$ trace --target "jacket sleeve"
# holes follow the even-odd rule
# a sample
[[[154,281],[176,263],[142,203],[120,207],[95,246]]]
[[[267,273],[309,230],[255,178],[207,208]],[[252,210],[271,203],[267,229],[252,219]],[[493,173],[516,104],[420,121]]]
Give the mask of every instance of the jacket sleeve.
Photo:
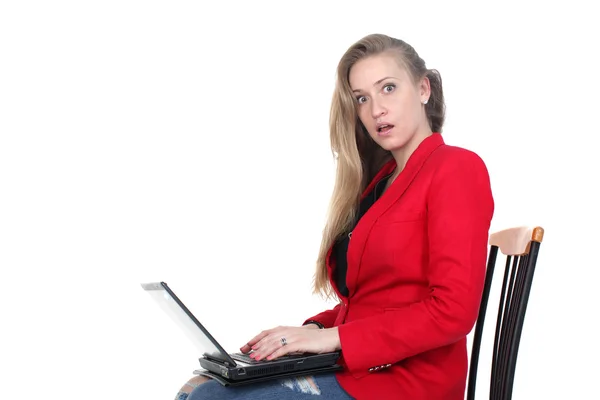
[[[340,306],[338,303],[333,309],[322,312],[304,321],[303,325],[312,320],[321,323],[325,328],[329,328],[333,327],[335,321],[339,311]]]
[[[339,331],[342,353],[349,371],[355,374],[366,373],[371,367],[395,363],[414,355],[458,341],[470,332],[476,320],[485,277],[488,237],[494,206],[488,172],[482,160],[474,153],[466,151],[443,165],[434,173],[427,196],[427,226],[429,253],[428,276],[430,295],[421,301],[374,316],[340,325]],[[365,342],[378,345],[365,346]]]

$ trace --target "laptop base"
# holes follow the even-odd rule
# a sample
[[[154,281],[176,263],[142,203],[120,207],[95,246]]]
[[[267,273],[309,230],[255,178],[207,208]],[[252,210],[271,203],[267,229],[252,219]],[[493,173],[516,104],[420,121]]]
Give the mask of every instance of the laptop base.
[[[334,372],[342,370],[342,366],[335,364],[335,365],[305,370],[287,372],[273,375],[256,377],[237,381],[227,379],[210,371],[202,369],[198,369],[193,372],[196,375],[204,376],[215,380],[224,386],[232,386],[232,387],[267,381],[280,378],[286,378],[298,376],[316,375],[321,373]]]

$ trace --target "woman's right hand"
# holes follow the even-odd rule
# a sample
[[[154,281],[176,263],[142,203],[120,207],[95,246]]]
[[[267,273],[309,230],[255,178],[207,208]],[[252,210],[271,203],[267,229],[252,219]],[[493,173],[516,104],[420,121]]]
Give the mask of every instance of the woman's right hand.
[[[339,346],[339,338],[337,332],[328,332],[331,330],[321,330],[316,324],[308,324],[300,327],[284,327],[282,326],[263,331],[252,339],[246,344],[240,348],[241,352],[248,353],[253,350],[255,351],[249,356],[258,360],[265,358],[272,359],[289,353],[298,352],[322,353],[337,350],[333,347]],[[287,342],[283,347],[281,342],[282,338],[286,338]]]
[[[241,352],[246,354],[250,352],[252,349],[250,344],[248,343],[246,344],[240,348]],[[319,329],[319,327],[315,324],[309,323],[309,324],[301,326],[300,328],[307,329]]]

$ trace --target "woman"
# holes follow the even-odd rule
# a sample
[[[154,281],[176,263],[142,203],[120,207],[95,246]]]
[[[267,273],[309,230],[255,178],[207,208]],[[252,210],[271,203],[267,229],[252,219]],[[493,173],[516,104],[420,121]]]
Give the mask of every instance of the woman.
[[[466,337],[475,323],[484,281],[488,234],[494,207],[487,168],[474,152],[444,144],[441,134],[445,109],[441,80],[437,71],[426,69],[424,62],[411,46],[400,40],[377,34],[365,37],[349,48],[338,65],[336,86],[331,109],[330,129],[332,148],[337,157],[337,173],[328,220],[324,231],[315,278],[314,290],[341,300],[336,307],[308,319],[302,327],[279,327],[261,332],[240,349],[255,359],[273,359],[291,352],[318,353],[341,350],[340,364],[345,368],[339,372],[231,388],[224,387],[213,381],[201,384],[204,378],[196,378],[183,388],[178,398],[185,398],[186,387],[196,386],[187,399],[308,399],[319,393],[322,399],[428,399],[463,400],[467,370]]]

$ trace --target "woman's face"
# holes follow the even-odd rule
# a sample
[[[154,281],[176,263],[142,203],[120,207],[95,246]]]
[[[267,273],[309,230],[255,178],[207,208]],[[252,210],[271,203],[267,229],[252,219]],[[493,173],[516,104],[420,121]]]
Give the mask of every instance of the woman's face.
[[[372,139],[384,149],[391,151],[403,148],[415,138],[423,135],[428,136],[431,132],[425,112],[423,102],[429,98],[430,93],[429,80],[425,78],[415,84],[405,69],[400,67],[392,55],[382,54],[359,60],[350,70],[349,79],[350,86],[356,99],[359,118],[367,130]]]

